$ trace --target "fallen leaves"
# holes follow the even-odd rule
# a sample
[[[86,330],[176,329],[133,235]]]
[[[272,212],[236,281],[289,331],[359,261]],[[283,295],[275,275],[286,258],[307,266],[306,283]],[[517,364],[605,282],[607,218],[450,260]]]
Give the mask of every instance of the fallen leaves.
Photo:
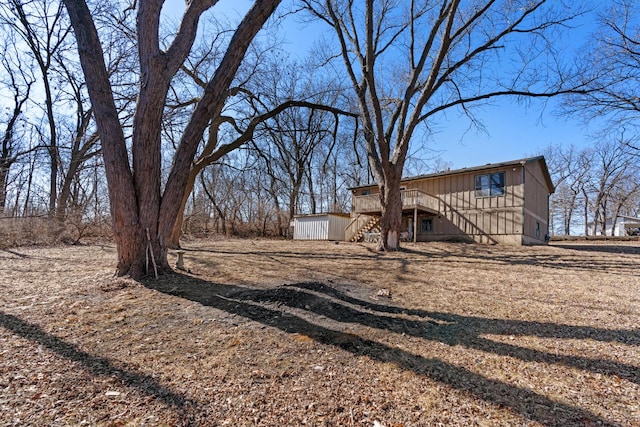
[[[5,322],[0,327],[0,424],[47,425],[303,425],[326,426],[519,425],[567,424],[632,426],[640,423],[640,356],[637,329],[640,317],[640,277],[634,255],[544,247],[514,248],[443,244],[414,245],[415,251],[378,256],[362,245],[255,241],[249,254],[243,241],[191,242],[189,264],[199,276],[177,275],[146,284],[111,277],[114,251],[96,251],[89,247],[24,249],[23,257],[12,259],[12,269],[0,265],[0,315],[13,316],[42,334],[37,338]],[[234,300],[220,298],[233,290]]]

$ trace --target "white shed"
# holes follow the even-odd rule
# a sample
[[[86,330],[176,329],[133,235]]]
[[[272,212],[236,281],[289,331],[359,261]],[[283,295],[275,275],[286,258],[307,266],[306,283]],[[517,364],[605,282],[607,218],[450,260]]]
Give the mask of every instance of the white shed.
[[[293,236],[294,240],[319,240],[342,241],[345,239],[345,229],[349,224],[351,220],[349,214],[333,213],[324,213],[326,214],[303,215],[294,216],[294,231]]]

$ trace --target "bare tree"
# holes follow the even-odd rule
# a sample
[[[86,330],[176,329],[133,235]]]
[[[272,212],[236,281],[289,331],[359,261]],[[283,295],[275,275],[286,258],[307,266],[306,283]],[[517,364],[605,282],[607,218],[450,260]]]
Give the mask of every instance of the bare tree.
[[[284,76],[284,71],[287,67],[287,61],[279,56],[267,59],[263,57],[274,47],[254,44],[249,57],[249,61],[245,61],[241,76],[227,92],[228,100],[227,108],[216,117],[212,117],[190,171],[180,209],[169,242],[169,247],[179,247],[179,239],[181,234],[184,208],[194,187],[197,176],[205,167],[220,160],[229,153],[256,139],[255,132],[263,132],[265,123],[279,120],[278,116],[285,114],[290,110],[310,109],[331,113],[337,122],[339,116],[357,117],[357,115],[343,110],[329,103],[323,103],[307,94],[303,96],[298,93],[282,93],[275,87],[269,86],[269,82]],[[180,110],[195,103],[197,99],[190,95],[194,86],[205,88],[208,75],[212,73],[209,69],[213,61],[211,57],[216,57],[218,50],[213,43],[189,60],[181,69],[192,81],[186,84],[185,96],[176,96],[172,103],[178,108],[173,108],[173,113],[180,114]],[[295,63],[288,68],[295,68]]]
[[[550,221],[553,222],[555,217],[559,217],[562,224],[561,233],[565,235],[571,235],[574,218],[574,214],[579,207],[579,199],[590,178],[592,170],[591,154],[589,148],[579,149],[572,145],[566,148],[553,146],[548,147],[543,153],[547,163],[552,180],[556,188],[550,200]]]
[[[422,2],[385,0],[360,2],[328,0],[302,0],[308,10],[318,19],[329,25],[335,34],[340,51],[337,56],[341,58],[363,122],[369,162],[380,191],[382,236],[378,246],[379,251],[398,249],[402,210],[400,184],[411,138],[417,130],[428,131],[429,125],[441,111],[457,108],[469,114],[469,105],[500,96],[549,98],[570,91],[554,51],[552,33],[569,22],[575,15],[568,4],[543,0],[529,1],[480,1],[438,0]]]
[[[310,175],[311,181],[315,182],[314,188],[309,187],[309,197],[316,199],[319,205],[318,212],[348,212],[351,202],[351,193],[348,188],[359,185],[358,176],[364,177],[366,173],[366,165],[362,165],[358,174],[354,177],[352,168],[357,165],[357,159],[354,150],[358,148],[354,146],[353,136],[349,129],[342,129],[342,133],[337,134],[337,140],[321,145],[306,173]]]
[[[69,23],[65,22],[62,3],[55,1],[45,0],[38,2],[19,0],[8,0],[7,4],[2,6],[0,18],[20,36],[20,42],[26,46],[32,57],[40,74],[40,80],[44,93],[44,105],[46,129],[41,130],[42,145],[46,148],[50,159],[49,180],[50,184],[49,195],[49,215],[53,216],[55,211],[57,192],[59,164],[59,142],[55,108],[57,70],[55,70],[55,57],[68,48],[69,35],[71,31]]]
[[[63,173],[61,186],[56,204],[56,219],[61,222],[67,218],[69,201],[73,194],[71,186],[78,183],[78,176],[86,162],[100,153],[99,146],[99,138],[93,122],[93,110],[89,105],[83,81],[76,76],[73,64],[64,63],[60,64],[62,76],[65,80],[69,88],[69,92],[66,98],[69,106],[74,106],[73,122],[69,123],[64,133],[71,142],[60,147],[60,169]],[[67,125],[63,119],[61,125]]]
[[[212,119],[220,115],[230,86],[251,42],[278,5],[281,0],[256,0],[235,30],[215,73],[207,83],[193,111],[177,146],[165,185],[162,187],[162,156],[161,129],[164,110],[171,82],[189,54],[196,36],[201,15],[218,3],[214,0],[187,2],[179,28],[166,50],[160,46],[160,18],[164,0],[140,0],[135,3],[137,9],[136,32],[140,77],[131,137],[131,165],[123,126],[119,119],[98,33],[92,14],[84,0],[64,0],[76,37],[79,54],[101,141],[108,186],[115,241],[118,249],[117,274],[140,277],[148,272],[147,258],[160,270],[169,269],[167,258],[168,241],[177,218],[197,148]]]
[[[300,195],[307,177],[314,178],[311,171],[314,156],[320,157],[320,149],[325,147],[323,162],[327,162],[336,145],[339,123],[337,111],[327,106],[337,105],[337,91],[329,85],[317,85],[320,81],[313,70],[294,62],[286,62],[279,64],[275,64],[266,82],[262,86],[262,92],[268,94],[270,105],[277,105],[287,99],[306,100],[312,108],[291,107],[260,124],[260,136],[254,138],[252,146],[268,174],[268,183],[265,187],[278,209],[286,206],[286,214],[279,227],[282,235],[295,214],[302,213],[300,206]],[[311,183],[309,191],[314,187]]]
[[[575,74],[578,84],[584,84],[588,90],[583,93],[567,98],[564,107],[567,114],[580,114],[588,121],[597,118],[607,117],[611,119],[611,125],[617,127],[630,125],[637,126],[637,121],[640,116],[640,100],[637,93],[640,88],[640,41],[637,36],[640,29],[640,11],[638,2],[630,0],[614,0],[607,3],[607,7],[599,16],[599,30],[595,32],[579,58],[580,72]]]
[[[618,139],[597,144],[592,150],[593,166],[590,184],[588,190],[591,194],[590,198],[592,202],[593,216],[593,231],[594,235],[599,231],[602,235],[606,234],[607,222],[613,222],[612,212],[619,211],[621,207],[616,205],[625,203],[627,197],[622,195],[628,191],[630,195],[635,192],[635,188],[627,188],[626,192],[621,190],[630,182],[637,183],[637,157],[631,156],[623,134]]]
[[[6,24],[3,28],[4,36],[14,45],[5,47],[2,61],[7,74],[12,77],[21,76],[23,81],[28,73],[30,80],[37,80],[37,90],[31,91],[23,122],[31,129],[24,134],[37,135],[38,144],[27,149],[38,149],[46,153],[49,161],[48,167],[40,168],[36,182],[43,178],[47,170],[49,189],[47,195],[48,216],[58,218],[58,227],[51,229],[61,231],[66,217],[74,183],[79,183],[78,176],[84,162],[99,152],[96,147],[99,140],[93,125],[91,110],[79,63],[72,55],[72,31],[62,4],[56,1],[46,1],[36,2],[20,0],[10,0],[8,5],[0,7],[0,20]],[[29,177],[30,185],[34,177]],[[75,106],[75,124],[73,111]]]
[[[640,169],[638,164],[633,164],[624,170],[624,176],[619,180],[611,190],[609,194],[611,213],[611,235],[614,236],[618,218],[622,215],[631,215],[638,206],[638,196],[640,196]]]
[[[4,54],[0,59],[0,67],[2,67],[2,74],[6,77],[6,81],[2,81],[2,86],[6,87],[12,94],[12,106],[7,106],[7,115],[1,119],[3,128],[0,144],[0,215],[4,214],[7,200],[7,194],[11,167],[25,154],[31,150],[18,142],[24,136],[19,134],[21,122],[21,117],[26,102],[30,99],[30,95],[35,79],[28,74],[28,70],[22,68],[12,59],[8,52],[14,48],[8,45],[9,40],[5,39]]]

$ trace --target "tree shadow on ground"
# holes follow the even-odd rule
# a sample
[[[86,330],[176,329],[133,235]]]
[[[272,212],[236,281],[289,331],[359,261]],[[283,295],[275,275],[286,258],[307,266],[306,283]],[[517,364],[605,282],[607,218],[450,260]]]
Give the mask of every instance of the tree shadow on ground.
[[[24,254],[10,249],[0,249],[0,252],[5,252],[12,255],[16,256],[20,258],[30,258],[29,255]]]
[[[597,245],[586,246],[584,249],[577,245],[553,245],[549,247],[561,249],[592,252],[595,258],[580,259],[568,258],[561,253],[552,254],[526,253],[515,254],[505,253],[488,253],[495,250],[493,246],[459,243],[455,245],[456,251],[430,250],[428,245],[423,247],[421,242],[418,246],[409,244],[401,246],[401,252],[421,258],[417,260],[399,258],[375,251],[372,246],[364,246],[367,252],[363,254],[349,254],[348,258],[354,260],[387,262],[394,263],[401,262],[404,269],[414,262],[422,262],[426,260],[435,260],[454,263],[467,262],[490,263],[510,265],[538,266],[560,270],[570,270],[597,271],[628,276],[640,276],[640,271],[637,267],[637,260],[623,259],[597,258],[597,251],[624,254],[640,254],[640,247],[615,246],[611,249],[601,248]],[[185,248],[184,250],[195,254],[199,253],[219,255],[230,255],[235,256],[248,255],[266,257],[281,264],[287,264],[282,260],[319,260],[340,261],[345,259],[345,255],[340,253],[308,253],[292,251],[257,250],[248,250],[238,251],[219,249]],[[204,260],[198,261],[207,264]],[[485,247],[487,252],[482,252]]]
[[[108,359],[96,356],[81,350],[75,346],[57,337],[46,332],[39,326],[26,322],[18,317],[0,311],[0,326],[13,333],[30,341],[41,345],[59,355],[71,361],[76,362],[97,376],[108,376],[117,378],[126,386],[134,388],[147,395],[157,399],[168,405],[177,409],[181,415],[181,417],[187,424],[191,413],[190,409],[195,403],[161,385],[151,377],[134,371],[134,370],[116,366]]]
[[[337,347],[358,356],[363,355],[382,362],[393,363],[401,368],[432,379],[455,389],[468,392],[492,404],[506,407],[528,419],[547,425],[560,426],[594,424],[606,426],[616,425],[587,410],[541,396],[533,391],[488,378],[462,367],[456,366],[436,358],[428,358],[350,333],[339,331],[320,325],[302,317],[307,315],[314,320],[320,315],[339,322],[356,323],[396,333],[403,333],[452,345],[461,345],[495,354],[516,357],[522,360],[564,365],[620,376],[639,383],[637,367],[612,362],[571,356],[560,356],[496,342],[483,338],[481,334],[517,334],[564,338],[588,338],[639,345],[640,339],[635,331],[610,331],[602,329],[531,322],[516,322],[406,309],[383,304],[374,304],[349,296],[334,288],[320,283],[303,283],[266,290],[218,284],[188,276],[178,275],[145,283],[150,288],[219,309],[286,332],[305,335],[320,343]],[[420,316],[421,320],[410,320],[405,316]]]

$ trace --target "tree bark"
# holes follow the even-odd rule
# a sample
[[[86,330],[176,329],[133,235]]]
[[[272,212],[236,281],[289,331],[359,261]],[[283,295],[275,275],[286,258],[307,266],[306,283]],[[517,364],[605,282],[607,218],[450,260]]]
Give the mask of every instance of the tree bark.
[[[117,275],[129,275],[140,278],[146,271],[143,232],[138,216],[137,198],[122,126],[119,121],[107,71],[102,54],[102,49],[90,11],[83,0],[64,0],[75,32],[81,64],[95,115],[97,128],[101,138],[109,195],[112,224],[118,259],[116,270]]]
[[[564,231],[567,236],[571,234],[571,224],[576,201],[578,194],[577,190],[571,189],[570,188],[571,196],[566,208],[566,212],[564,220]]]
[[[584,224],[585,236],[589,236],[588,218],[589,208],[588,210],[589,202],[589,196],[584,186],[581,188],[584,198]],[[595,234],[595,227],[594,229],[594,236]]]
[[[402,202],[400,186],[401,173],[395,168],[389,168],[385,179],[386,185],[379,186],[380,190],[381,213],[382,215],[380,224],[381,230],[381,235],[377,245],[377,251],[396,251],[400,249],[400,236],[402,216]]]

